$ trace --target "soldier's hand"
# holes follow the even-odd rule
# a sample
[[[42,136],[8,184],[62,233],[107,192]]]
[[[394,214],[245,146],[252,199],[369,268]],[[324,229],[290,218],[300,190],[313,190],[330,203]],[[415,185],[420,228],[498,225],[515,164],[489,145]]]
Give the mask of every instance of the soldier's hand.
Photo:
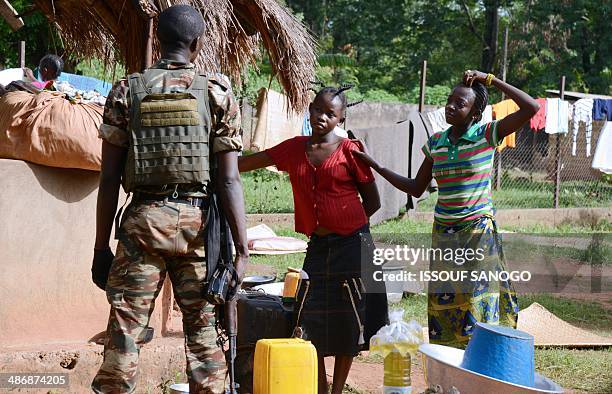
[[[237,274],[232,279],[230,283],[228,295],[227,300],[233,300],[239,290],[243,280],[247,264],[248,264],[248,256],[242,255],[236,255],[234,262],[234,268]]]
[[[234,266],[236,270],[238,281],[237,285],[240,286],[242,283],[245,274],[247,263],[248,265],[248,256],[241,255],[237,255],[234,262]]]
[[[109,273],[112,263],[114,259],[114,255],[110,249],[111,248],[101,249],[103,250],[94,249],[94,256],[91,270],[92,276],[92,280],[100,289],[105,290],[108,278]]]

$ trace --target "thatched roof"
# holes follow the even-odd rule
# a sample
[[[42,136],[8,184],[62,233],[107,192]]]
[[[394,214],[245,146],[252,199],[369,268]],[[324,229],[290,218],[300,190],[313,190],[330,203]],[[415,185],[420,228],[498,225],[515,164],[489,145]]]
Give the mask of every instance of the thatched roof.
[[[147,14],[155,18],[158,12],[173,4],[182,3],[190,4],[201,10],[206,23],[205,36],[211,44],[204,47],[197,60],[197,64],[202,70],[226,73],[238,84],[245,65],[256,60],[261,43],[268,53],[273,69],[285,90],[293,109],[302,110],[307,106],[309,81],[313,80],[316,59],[314,41],[305,28],[286,8],[274,0],[63,0],[34,0],[34,2],[57,27],[67,51],[73,56],[84,58],[102,58],[112,62],[117,60],[126,65],[128,72],[141,71],[145,66],[144,51],[147,42],[148,24],[145,18]],[[153,59],[158,57],[158,43],[154,42]]]

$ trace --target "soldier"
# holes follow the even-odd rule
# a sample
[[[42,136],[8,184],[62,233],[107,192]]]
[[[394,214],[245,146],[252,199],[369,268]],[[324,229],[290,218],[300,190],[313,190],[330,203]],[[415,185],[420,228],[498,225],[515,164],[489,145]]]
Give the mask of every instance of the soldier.
[[[97,206],[97,224],[92,277],[97,286],[105,290],[111,307],[104,349],[104,362],[91,384],[95,393],[133,393],[136,385],[139,345],[145,340],[150,316],[167,272],[172,282],[175,298],[182,312],[190,393],[220,393],[224,392],[225,361],[222,351],[217,345],[212,308],[202,297],[202,285],[205,280],[204,243],[210,187],[214,186],[232,234],[236,253],[234,264],[238,279],[232,283],[239,287],[248,260],[243,193],[237,165],[237,157],[241,147],[239,108],[225,76],[199,74],[192,63],[203,46],[204,21],[200,13],[190,6],[176,5],[165,10],[159,16],[157,35],[161,45],[161,59],[142,74],[134,74],[116,84],[107,99],[99,137],[103,138],[101,175]],[[108,246],[120,184],[134,195],[117,231],[119,242],[115,257]],[[210,176],[215,162],[217,169],[214,185]]]

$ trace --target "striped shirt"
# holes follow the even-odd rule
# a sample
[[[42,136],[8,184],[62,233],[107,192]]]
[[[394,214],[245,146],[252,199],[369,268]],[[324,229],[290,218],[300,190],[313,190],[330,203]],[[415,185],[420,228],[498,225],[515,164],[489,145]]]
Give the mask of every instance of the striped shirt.
[[[435,208],[434,217],[435,222],[444,225],[453,225],[470,222],[486,215],[492,215],[491,180],[495,147],[499,145],[497,134],[497,121],[481,125],[474,125],[464,133],[456,144],[452,144],[448,138],[452,128],[433,134],[422,148],[424,154],[433,161],[432,175],[438,183],[438,200]]]

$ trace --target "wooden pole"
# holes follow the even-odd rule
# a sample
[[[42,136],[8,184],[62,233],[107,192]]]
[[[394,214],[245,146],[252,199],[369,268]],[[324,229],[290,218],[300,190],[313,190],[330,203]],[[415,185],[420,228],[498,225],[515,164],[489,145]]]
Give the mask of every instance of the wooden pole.
[[[20,68],[24,68],[26,63],[25,62],[25,41],[20,41],[19,44],[19,66]]]
[[[414,138],[414,126],[411,120],[409,122],[408,148],[409,155],[408,153],[408,178],[412,178],[412,165]],[[414,210],[415,208],[413,201],[413,197],[409,194],[407,194],[406,213],[409,213],[410,210]]]
[[[154,31],[153,18],[151,18],[146,21],[147,25],[145,40],[144,66],[145,69],[151,67],[153,63],[153,43]]]
[[[420,89],[419,102],[419,106],[418,110],[422,113],[424,108],[425,102],[426,77],[427,69],[427,62],[425,59],[422,64],[420,80]]]
[[[508,27],[506,25],[504,35],[503,53],[502,64],[502,79],[505,83],[507,75],[507,61],[508,39]],[[497,152],[496,157],[495,185],[494,186],[495,190],[500,190],[501,188],[502,169],[501,162],[501,152]],[[505,98],[505,95],[503,91],[501,96],[502,102]]]
[[[423,113],[425,102],[426,79],[427,69],[427,61],[423,59],[420,77],[420,83],[419,102],[418,109],[419,113]],[[408,150],[409,154],[408,159],[408,178],[412,178],[412,160],[413,156],[412,152],[414,140],[414,127],[411,121],[410,123],[409,128],[409,143]],[[407,195],[406,212],[407,214],[410,210],[414,210],[415,208],[413,201],[413,197],[411,195]]]
[[[506,80],[507,72],[507,62],[508,40],[508,35],[509,31],[508,26],[505,27],[504,38],[503,51],[502,72],[502,79],[505,83]],[[502,91],[502,100],[506,99],[505,98],[505,95]]]
[[[559,208],[560,179],[561,166],[560,155],[560,142],[561,134],[557,133],[555,153],[555,175],[554,200],[554,208]],[[561,76],[560,80],[559,97],[562,100],[564,100],[565,81],[565,76]]]

